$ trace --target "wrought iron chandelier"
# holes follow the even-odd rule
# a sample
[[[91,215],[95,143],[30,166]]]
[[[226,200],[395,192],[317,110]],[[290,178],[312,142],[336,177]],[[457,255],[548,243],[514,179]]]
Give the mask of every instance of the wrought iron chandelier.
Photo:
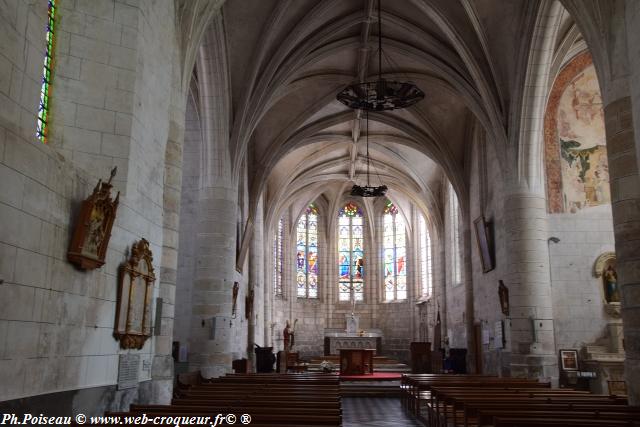
[[[397,81],[387,80],[382,77],[382,44],[381,11],[380,0],[378,0],[378,78],[376,81],[356,83],[348,86],[337,95],[337,100],[350,108],[371,111],[387,111],[397,109],[407,108],[424,99],[425,93],[411,81],[401,82]]]
[[[382,38],[381,15],[381,0],[378,1],[378,79],[374,81],[356,83],[348,86],[337,95],[337,100],[350,108],[365,111],[367,134],[366,139],[367,151],[366,155],[367,163],[367,186],[352,185],[351,196],[370,197],[381,197],[385,195],[388,189],[387,185],[370,186],[369,129],[368,111],[387,111],[409,107],[424,99],[425,93],[411,81],[402,82],[387,80],[382,77]]]

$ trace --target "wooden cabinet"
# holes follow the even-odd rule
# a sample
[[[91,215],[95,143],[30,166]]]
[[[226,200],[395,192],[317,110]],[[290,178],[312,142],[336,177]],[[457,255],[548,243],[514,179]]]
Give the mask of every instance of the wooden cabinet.
[[[340,375],[356,375],[373,374],[373,357],[375,350],[373,349],[340,349]]]

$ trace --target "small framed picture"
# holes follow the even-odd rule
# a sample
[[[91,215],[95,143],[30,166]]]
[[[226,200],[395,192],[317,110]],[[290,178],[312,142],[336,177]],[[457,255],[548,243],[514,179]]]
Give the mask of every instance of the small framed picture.
[[[578,371],[578,351],[573,349],[569,350],[560,350],[561,369],[567,371]]]

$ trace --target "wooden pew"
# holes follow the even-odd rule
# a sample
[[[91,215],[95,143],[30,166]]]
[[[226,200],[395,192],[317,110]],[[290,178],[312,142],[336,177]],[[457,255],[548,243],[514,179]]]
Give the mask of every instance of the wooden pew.
[[[548,383],[539,383],[534,380],[503,378],[486,376],[437,375],[428,374],[424,375],[403,375],[401,392],[405,409],[421,419],[431,426],[452,426],[481,427],[490,426],[511,427],[520,426],[527,427],[535,425],[544,426],[577,425],[629,426],[640,427],[640,408],[629,407],[625,397],[604,395],[596,395],[586,392],[567,389],[552,389]],[[421,402],[426,402],[426,413],[424,418],[421,409]]]
[[[250,414],[252,426],[288,426],[341,426],[342,414],[340,397],[339,378],[335,375],[317,374],[231,374],[223,377],[179,388],[176,393],[171,405],[131,405],[129,412],[107,414],[127,416],[146,414],[150,416],[210,416],[214,417],[218,414],[234,414],[238,417],[242,414]]]

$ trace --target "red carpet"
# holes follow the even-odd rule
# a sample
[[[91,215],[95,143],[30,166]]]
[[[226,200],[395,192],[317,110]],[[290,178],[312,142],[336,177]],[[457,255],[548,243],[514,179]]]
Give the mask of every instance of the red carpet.
[[[376,372],[376,373],[364,375],[340,375],[340,380],[351,381],[366,381],[370,380],[379,381],[383,381],[400,380],[403,374],[397,373]]]

